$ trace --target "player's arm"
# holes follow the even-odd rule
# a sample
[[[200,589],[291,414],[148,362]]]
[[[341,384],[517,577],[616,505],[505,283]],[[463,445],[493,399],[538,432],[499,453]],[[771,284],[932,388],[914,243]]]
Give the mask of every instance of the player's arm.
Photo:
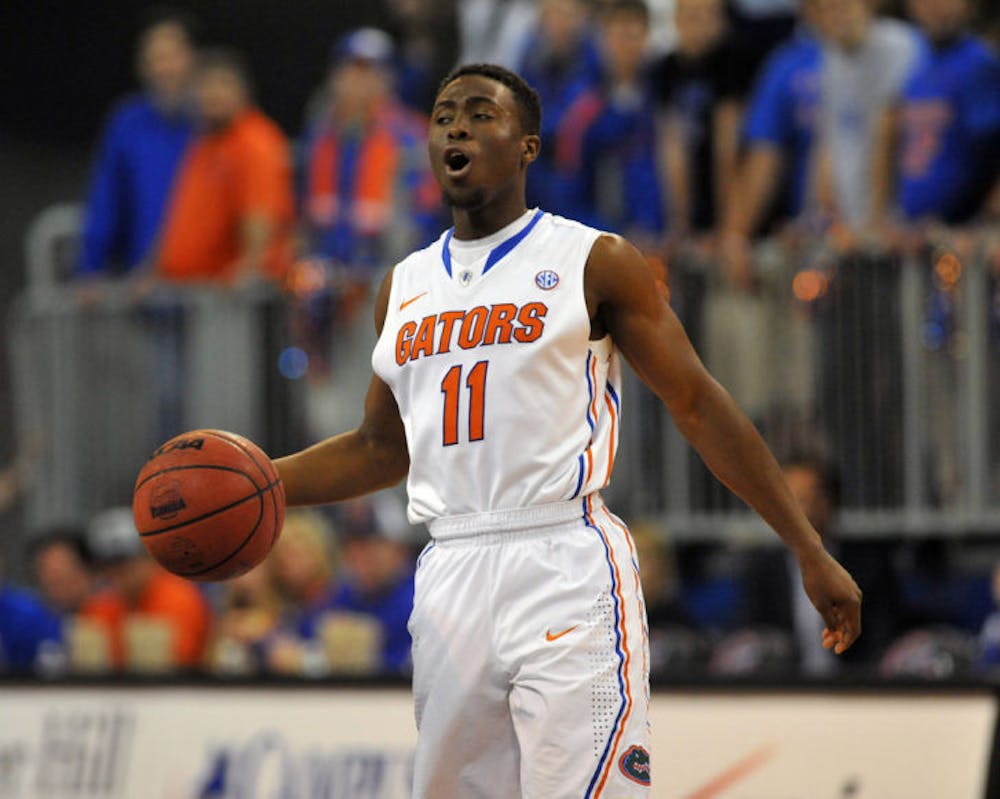
[[[275,464],[283,481],[289,505],[305,505],[331,503],[358,496],[394,485],[404,478],[409,468],[409,459],[404,429],[395,399],[387,385],[373,374],[366,396],[363,421],[357,429],[333,437],[292,455],[275,460]],[[391,272],[381,285],[376,303],[376,328],[380,334],[385,319],[391,282]]]
[[[662,295],[642,254],[620,237],[602,236],[595,244],[587,263],[585,284],[588,307],[597,332],[608,331],[641,378],[665,403],[678,427],[715,475],[729,488],[753,507],[786,543],[799,562],[806,590],[827,625],[823,643],[841,653],[860,635],[860,591],[848,573],[825,551],[818,535],[803,515],[775,460],[755,428],[720,384],[704,368],[679,322]]]

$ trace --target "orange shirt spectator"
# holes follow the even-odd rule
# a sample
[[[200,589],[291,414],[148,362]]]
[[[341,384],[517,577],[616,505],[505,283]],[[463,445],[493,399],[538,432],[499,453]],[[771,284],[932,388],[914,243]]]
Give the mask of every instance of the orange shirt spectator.
[[[152,565],[154,571],[134,606],[127,604],[121,594],[113,590],[100,592],[85,603],[80,612],[82,618],[93,620],[104,626],[110,639],[112,663],[117,669],[126,666],[124,628],[128,617],[141,615],[165,619],[172,630],[172,651],[175,665],[189,667],[201,664],[204,655],[210,623],[210,616],[207,604],[194,584]]]
[[[93,559],[96,574],[108,586],[84,603],[77,616],[82,620],[94,622],[107,632],[111,664],[117,668],[130,667],[125,631],[131,620],[143,617],[154,623],[167,622],[169,649],[162,654],[174,666],[197,666],[202,662],[210,626],[210,611],[197,586],[183,578],[167,573],[146,554],[134,524],[131,507],[110,508],[96,515],[87,526],[87,545]]]
[[[197,82],[200,121],[205,132],[193,143],[181,166],[164,226],[158,260],[159,274],[171,280],[233,280],[244,274],[260,273],[280,280],[290,263],[294,206],[291,159],[286,138],[276,124],[250,104],[247,77],[238,58],[226,52],[208,52],[203,59]]]

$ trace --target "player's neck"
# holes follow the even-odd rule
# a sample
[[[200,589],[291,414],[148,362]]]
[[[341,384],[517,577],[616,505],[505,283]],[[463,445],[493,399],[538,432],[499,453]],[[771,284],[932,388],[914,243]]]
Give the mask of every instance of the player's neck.
[[[454,238],[458,240],[473,240],[487,237],[512,223],[527,212],[527,207],[523,195],[509,202],[495,204],[491,203],[479,208],[471,209],[453,208]]]

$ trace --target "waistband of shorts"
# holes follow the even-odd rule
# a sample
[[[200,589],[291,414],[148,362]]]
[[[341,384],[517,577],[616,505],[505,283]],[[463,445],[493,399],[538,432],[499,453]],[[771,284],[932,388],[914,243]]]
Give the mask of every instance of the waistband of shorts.
[[[548,503],[521,508],[441,517],[428,522],[428,528],[432,538],[437,541],[468,539],[499,534],[520,534],[579,521],[584,518],[585,496],[573,500]],[[591,509],[595,509],[603,504],[598,493],[591,496]]]

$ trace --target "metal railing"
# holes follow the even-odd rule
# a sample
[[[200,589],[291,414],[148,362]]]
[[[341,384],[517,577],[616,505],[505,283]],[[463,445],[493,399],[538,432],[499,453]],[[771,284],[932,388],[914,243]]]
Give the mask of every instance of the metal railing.
[[[990,247],[982,240],[976,246],[931,248],[918,255],[896,256],[874,251],[837,255],[818,247],[788,251],[768,243],[761,256],[762,284],[755,295],[732,295],[712,283],[711,267],[694,259],[676,264],[672,275],[680,313],[707,365],[747,411],[779,458],[805,451],[829,458],[842,480],[840,528],[847,536],[1000,534],[1000,285],[989,264]],[[612,499],[630,513],[660,516],[677,539],[761,539],[767,533],[762,523],[719,485],[675,429],[661,405],[632,375],[626,390],[622,448]]]
[[[285,300],[274,290],[260,286],[244,291],[210,289],[160,290],[140,299],[128,285],[108,285],[98,297],[84,296],[74,286],[51,286],[26,292],[9,310],[8,337],[17,430],[22,450],[32,451],[34,466],[26,494],[26,522],[29,529],[81,521],[111,505],[130,504],[133,482],[139,469],[156,444],[184,430],[205,427],[222,428],[245,434],[278,455],[302,445],[304,432],[300,385],[279,375],[278,358],[287,341]]]
[[[704,258],[678,258],[671,268],[671,288],[675,306],[708,366],[747,411],[779,458],[801,450],[825,453],[840,473],[842,485],[840,528],[850,536],[1000,533],[1000,284],[989,260],[1000,248],[986,236],[961,233],[919,254],[896,256],[873,250],[838,254],[815,242],[766,242],[758,248],[759,286],[754,294],[737,294],[724,286]],[[106,505],[129,501],[132,479],[152,445],[181,430],[214,425],[242,432],[279,455],[356,418],[369,374],[371,315],[361,312],[337,328],[333,380],[315,392],[278,374],[278,355],[289,343],[289,303],[275,291],[161,290],[139,302],[126,285],[111,286],[96,302],[60,281],[64,269],[57,268],[75,218],[73,209],[56,209],[32,235],[30,287],[10,310],[8,339],[21,448],[42,450],[27,502],[29,526],[80,518]],[[764,538],[763,524],[715,481],[675,428],[662,406],[627,369],[622,444],[608,500],[623,514],[660,516],[678,540]],[[328,408],[330,385],[344,413],[317,417],[316,407]]]

